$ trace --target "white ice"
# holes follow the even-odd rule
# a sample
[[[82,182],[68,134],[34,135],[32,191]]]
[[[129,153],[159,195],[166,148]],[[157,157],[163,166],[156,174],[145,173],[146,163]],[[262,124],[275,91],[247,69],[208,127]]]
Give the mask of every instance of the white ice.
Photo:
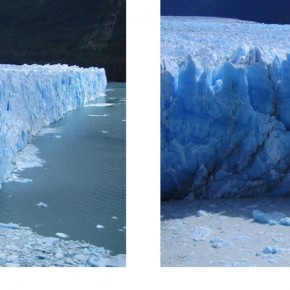
[[[40,203],[36,204],[37,207],[41,207],[44,208],[48,207],[48,205],[42,202],[38,202]]]
[[[54,234],[57,236],[61,238],[68,238],[69,236],[67,234],[58,232],[59,233]]]
[[[115,105],[112,103],[90,103],[92,104],[87,104],[83,106],[85,107],[109,107]]]
[[[0,170],[0,184],[9,177],[12,170],[11,161],[15,157],[16,153],[23,149],[30,140],[44,127],[58,120],[63,117],[65,113],[83,105],[104,95],[107,83],[106,77],[104,69],[90,68],[80,68],[76,66],[58,65],[24,65],[20,66],[14,65],[0,65]],[[31,156],[22,156],[22,160],[20,159],[16,160],[18,171],[22,168],[27,168],[28,163],[40,164],[40,160],[35,159],[28,160]],[[41,134],[54,133],[49,129],[44,129]]]
[[[163,199],[181,199],[190,194],[196,199],[202,198],[276,196],[289,196],[290,178],[290,62],[290,25],[269,25],[243,21],[196,17],[162,17],[161,24],[161,186]]]
[[[104,229],[105,227],[102,225],[97,225],[96,228],[100,229]]]

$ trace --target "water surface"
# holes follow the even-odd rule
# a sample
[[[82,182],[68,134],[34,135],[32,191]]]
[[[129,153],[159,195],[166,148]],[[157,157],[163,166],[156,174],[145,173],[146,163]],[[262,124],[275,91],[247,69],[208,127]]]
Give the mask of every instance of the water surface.
[[[66,114],[64,118],[45,129],[30,143],[39,149],[38,157],[45,162],[41,167],[28,168],[18,174],[24,180],[32,180],[32,182],[20,183],[15,181],[4,183],[0,192],[0,222],[11,222],[31,227],[36,233],[46,236],[53,236],[59,232],[67,234],[72,240],[83,240],[110,250],[115,254],[126,253],[125,207],[126,203],[125,182],[126,115],[125,84],[115,83],[109,83],[106,97],[90,103],[86,106]],[[45,203],[47,207],[35,206],[40,202]]]

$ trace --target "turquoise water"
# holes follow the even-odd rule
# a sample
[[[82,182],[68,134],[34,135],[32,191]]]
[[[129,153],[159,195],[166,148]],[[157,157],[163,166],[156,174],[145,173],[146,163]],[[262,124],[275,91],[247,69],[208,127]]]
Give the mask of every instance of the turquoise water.
[[[29,168],[21,172],[20,177],[33,180],[27,183],[11,182],[4,183],[0,195],[0,222],[11,222],[31,227],[36,233],[46,236],[53,236],[59,232],[67,234],[69,239],[85,241],[110,250],[115,254],[126,253],[126,247],[126,186],[126,114],[125,83],[110,83],[107,88],[106,97],[96,100],[87,107],[80,108],[69,113],[61,120],[49,126],[50,134],[40,134],[32,142],[39,150],[38,156],[45,161],[42,167]],[[48,207],[39,207],[35,205],[41,202],[45,203]],[[102,106],[106,102],[111,106]]]

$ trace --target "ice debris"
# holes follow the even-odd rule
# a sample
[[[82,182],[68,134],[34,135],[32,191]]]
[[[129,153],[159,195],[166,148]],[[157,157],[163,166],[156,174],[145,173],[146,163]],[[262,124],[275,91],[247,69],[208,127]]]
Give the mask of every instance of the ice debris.
[[[210,240],[210,243],[212,247],[218,249],[218,248],[227,247],[231,245],[231,242],[220,238],[214,238]]]
[[[68,238],[69,236],[67,234],[58,232],[59,233],[54,234],[57,236],[63,238]]]
[[[270,246],[266,246],[262,251],[262,253],[267,254],[276,254],[281,252],[281,249],[272,247]]]
[[[79,266],[92,267],[115,266],[125,266],[126,262],[126,256],[122,254],[112,257],[109,251],[101,247],[97,247],[88,243],[69,240],[65,240],[53,237],[44,237],[34,233],[28,228],[16,226],[13,224],[0,224],[0,266],[11,267],[16,267],[20,266],[29,267],[52,267],[66,267]]]
[[[45,208],[49,206],[48,205],[42,202],[38,202],[40,203],[36,204],[37,207]]]
[[[101,229],[106,228],[102,225],[97,225],[96,228]]]
[[[4,224],[6,223],[0,223],[0,228],[16,229],[18,229],[21,227],[19,225],[12,223]]]
[[[284,217],[286,218],[282,218],[279,222],[280,224],[286,226],[290,226],[290,218],[288,217]]]
[[[193,235],[192,237],[194,241],[202,241],[206,240],[209,235],[211,234],[212,230],[208,228],[199,226],[197,227],[195,227],[193,231]]]
[[[265,213],[259,210],[254,210],[252,213],[254,220],[260,223],[265,223],[271,225],[276,225],[278,224],[286,226],[290,226],[290,218],[285,215],[284,213],[280,212]]]
[[[207,212],[203,210],[199,210],[197,213],[197,217],[208,216],[208,213]]]

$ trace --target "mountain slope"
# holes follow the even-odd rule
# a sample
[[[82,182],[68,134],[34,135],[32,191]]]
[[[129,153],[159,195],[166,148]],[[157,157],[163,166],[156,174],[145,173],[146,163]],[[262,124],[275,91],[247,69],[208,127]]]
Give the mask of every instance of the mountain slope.
[[[234,1],[222,0],[197,0],[193,1],[189,0],[182,0],[178,1],[170,0],[161,0],[161,15],[168,15],[191,16],[209,16],[233,18],[245,20],[250,20],[258,22],[271,23],[278,23],[283,24],[290,23],[290,2],[283,0],[258,0],[254,1],[248,0],[238,0]]]
[[[92,66],[105,67],[109,80],[124,81],[125,77],[126,13],[126,5],[125,0],[64,0],[60,1],[56,0],[33,0],[29,1],[23,0],[14,1],[0,0],[0,63],[28,64],[35,63],[43,64],[48,63],[66,63],[72,65],[74,64],[85,67]]]

